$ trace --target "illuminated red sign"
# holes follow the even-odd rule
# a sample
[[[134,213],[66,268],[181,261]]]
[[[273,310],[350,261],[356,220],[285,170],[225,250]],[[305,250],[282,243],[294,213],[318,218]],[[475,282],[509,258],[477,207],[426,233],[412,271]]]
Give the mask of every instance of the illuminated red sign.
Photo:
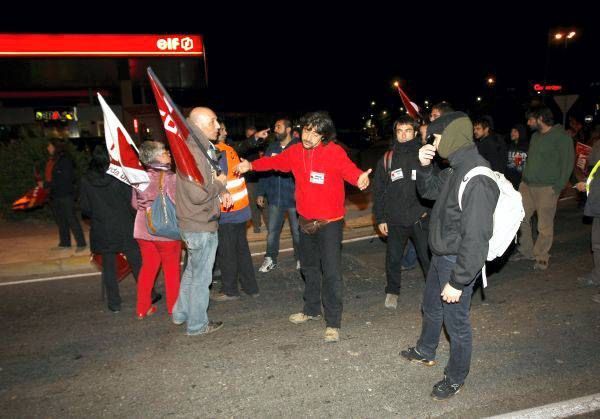
[[[0,56],[8,56],[12,57],[21,56],[37,57],[44,56],[87,56],[91,57],[110,56],[202,56],[203,52],[202,36],[198,35],[181,35],[177,34],[167,35],[89,34],[16,34],[0,34]]]
[[[543,85],[535,83],[533,87],[535,91],[558,91],[562,90],[562,86],[560,85]]]

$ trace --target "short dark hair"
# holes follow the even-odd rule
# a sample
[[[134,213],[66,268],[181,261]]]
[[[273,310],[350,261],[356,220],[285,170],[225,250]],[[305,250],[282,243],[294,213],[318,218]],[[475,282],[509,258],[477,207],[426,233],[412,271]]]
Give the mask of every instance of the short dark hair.
[[[491,130],[492,130],[492,124],[491,124],[489,119],[485,117],[477,117],[473,122],[473,126],[480,125],[483,129],[487,128]]]
[[[279,118],[275,121],[282,121],[286,129],[292,127],[292,123],[290,119],[283,117],[285,118]]]
[[[432,106],[432,110],[435,109],[439,110],[442,115],[446,113],[453,112],[454,110],[450,103],[446,101],[442,101]]]
[[[402,115],[394,122],[393,127],[394,133],[399,125],[411,125],[415,131],[418,129],[418,125],[416,121],[411,117],[408,115]]]
[[[526,114],[527,118],[541,119],[544,124],[550,126],[554,125],[554,116],[550,108],[546,106],[540,106],[535,108],[531,108]]]
[[[312,129],[323,137],[321,141],[324,143],[335,140],[336,136],[336,132],[334,124],[330,116],[327,112],[323,111],[318,111],[309,113],[303,116],[300,123],[303,128],[311,127]]]
[[[55,149],[54,153],[55,153],[56,156],[64,155],[67,151],[67,145],[65,141],[65,140],[58,138],[51,138],[49,141],[50,145],[51,143]]]
[[[92,156],[89,167],[90,171],[101,173],[105,173],[109,166],[109,156],[105,145],[96,145],[93,151]]]

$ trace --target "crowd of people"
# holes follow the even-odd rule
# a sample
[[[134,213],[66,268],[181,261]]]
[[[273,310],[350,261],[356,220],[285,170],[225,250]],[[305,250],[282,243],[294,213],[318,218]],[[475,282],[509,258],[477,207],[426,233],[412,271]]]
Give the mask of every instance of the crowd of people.
[[[297,267],[305,282],[302,309],[288,317],[294,325],[325,319],[324,342],[339,342],[343,310],[343,285],[341,260],[346,182],[363,190],[369,188],[372,169],[360,170],[336,141],[336,129],[329,114],[317,111],[303,116],[299,136],[294,136],[290,119],[278,118],[273,127],[274,141],[266,145],[269,130],[249,129],[245,141],[228,144],[226,126],[211,109],[199,107],[192,110],[187,120],[198,142],[188,138],[186,144],[197,165],[204,182],[194,182],[172,169],[170,155],[163,142],[147,141],[140,146],[139,157],[149,176],[150,185],[141,193],[106,173],[110,161],[105,146],[95,148],[90,169],[81,182],[81,212],[91,219],[90,250],[102,256],[102,275],[110,311],[118,312],[121,308],[115,255],[125,253],[137,283],[137,318],[141,320],[155,313],[160,295],[153,289],[160,267],[164,272],[167,311],[175,325],[185,324],[188,336],[206,335],[223,327],[223,322],[208,319],[209,301],[230,301],[240,299],[240,290],[254,298],[260,296],[247,239],[249,221],[258,232],[263,222],[267,227],[267,251],[258,272],[264,274],[277,269],[280,237],[286,216],[289,222]],[[427,119],[419,123],[407,115],[399,117],[393,125],[391,148],[379,159],[373,174],[373,215],[377,229],[387,242],[386,263],[385,308],[396,309],[401,288],[401,273],[419,262],[425,277],[422,326],[417,344],[400,352],[405,359],[426,366],[433,366],[443,325],[450,336],[450,355],[442,380],[434,385],[431,396],[442,401],[460,392],[470,369],[472,344],[470,302],[474,287],[484,268],[490,239],[494,233],[494,213],[502,190],[491,177],[472,175],[474,169],[483,168],[502,173],[521,194],[525,216],[521,224],[519,244],[510,261],[531,261],[535,270],[545,270],[549,266],[557,204],[560,193],[572,177],[575,159],[573,137],[555,122],[551,110],[544,106],[532,109],[525,118],[532,138],[523,123],[514,124],[507,139],[495,133],[493,120],[486,116],[473,119],[444,102],[435,105]],[[592,237],[595,268],[582,282],[600,285],[600,188],[596,174],[600,145],[595,147],[583,170],[590,177],[576,184],[577,190],[589,192],[585,213],[594,218]],[[73,209],[73,191],[50,187],[60,234],[59,246],[70,246],[70,228],[81,248],[87,246]],[[158,236],[148,231],[148,210],[162,193],[175,203],[180,240]],[[46,183],[52,185],[72,170],[56,144],[48,146],[52,164],[46,171]],[[214,268],[221,270],[221,289],[210,291]],[[179,267],[183,244],[187,255],[183,274]],[[533,240],[531,219],[536,214],[537,239]],[[207,160],[218,161],[220,172]]]

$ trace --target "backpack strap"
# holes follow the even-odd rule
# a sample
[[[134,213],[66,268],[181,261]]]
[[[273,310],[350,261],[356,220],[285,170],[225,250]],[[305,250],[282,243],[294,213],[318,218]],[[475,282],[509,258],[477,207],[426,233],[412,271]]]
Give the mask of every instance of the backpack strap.
[[[391,170],[393,153],[393,150],[388,150],[384,155],[384,168],[387,174],[388,172],[388,175]]]
[[[491,169],[484,166],[476,166],[468,172],[464,177],[460,185],[458,193],[458,201],[459,207],[462,212],[462,197],[467,184],[472,177],[479,175],[483,175],[495,180],[494,172]]]

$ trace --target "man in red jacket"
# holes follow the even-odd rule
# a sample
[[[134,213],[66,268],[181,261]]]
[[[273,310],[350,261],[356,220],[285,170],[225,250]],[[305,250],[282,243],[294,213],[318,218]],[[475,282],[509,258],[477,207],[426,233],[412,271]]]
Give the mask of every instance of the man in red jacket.
[[[289,316],[290,323],[298,324],[321,319],[321,305],[324,310],[326,325],[324,338],[326,342],[339,342],[339,329],[341,324],[343,284],[341,273],[341,244],[343,233],[343,220],[345,213],[345,202],[344,181],[356,186],[363,190],[368,187],[371,169],[363,172],[350,160],[342,147],[335,143],[335,127],[329,115],[325,112],[314,112],[306,115],[302,120],[302,142],[289,147],[282,153],[272,157],[264,157],[251,162],[243,160],[238,166],[237,171],[241,174],[251,170],[260,171],[276,170],[283,172],[292,172],[296,182],[296,205],[299,216],[300,232],[299,252],[302,272],[305,278],[304,307],[302,311]]]

